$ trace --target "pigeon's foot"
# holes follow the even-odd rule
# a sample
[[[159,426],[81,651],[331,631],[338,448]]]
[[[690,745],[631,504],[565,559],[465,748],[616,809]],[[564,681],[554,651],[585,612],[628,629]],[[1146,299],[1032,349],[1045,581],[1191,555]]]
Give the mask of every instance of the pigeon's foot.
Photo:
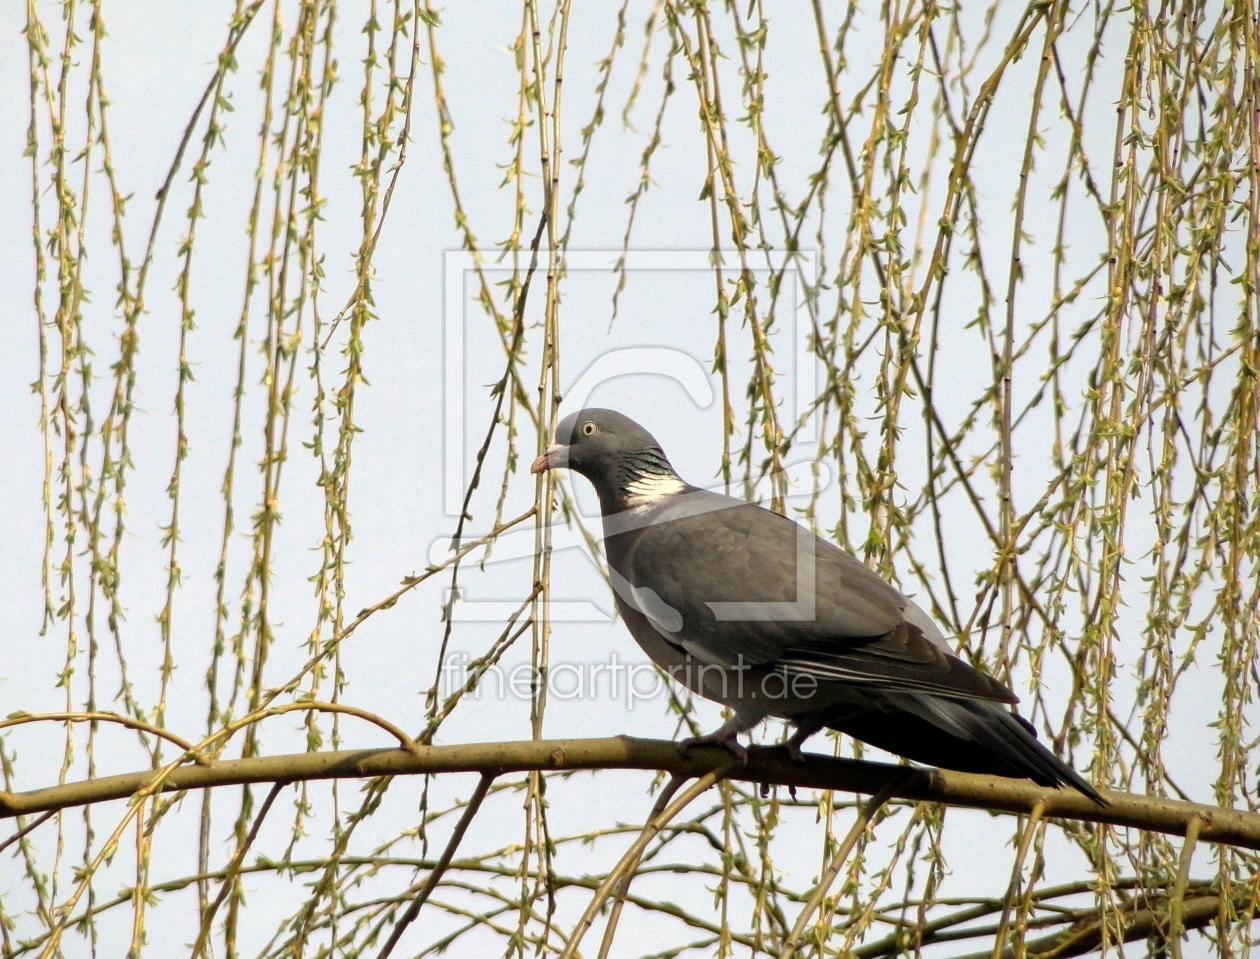
[[[677,742],[677,749],[685,758],[693,747],[718,746],[723,747],[730,751],[732,755],[742,763],[747,765],[748,757],[747,749],[737,740],[738,733],[734,731],[728,731],[723,728],[710,734],[688,738]]]
[[[751,729],[763,717],[742,715],[735,711],[732,716],[720,727],[712,733],[679,741],[676,746],[684,757],[691,748],[705,746],[721,746],[729,750],[735,758],[746,765],[748,761],[747,749],[738,741],[738,735]]]
[[[800,724],[793,734],[782,744],[790,759],[796,763],[804,763],[804,757],[800,748],[806,740],[822,728],[820,724]]]

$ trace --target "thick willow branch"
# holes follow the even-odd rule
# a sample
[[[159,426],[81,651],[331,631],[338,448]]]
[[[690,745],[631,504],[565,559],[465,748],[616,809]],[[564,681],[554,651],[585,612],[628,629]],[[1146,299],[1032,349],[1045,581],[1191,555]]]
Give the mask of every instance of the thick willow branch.
[[[874,794],[896,779],[891,798],[926,801],[1026,815],[1041,801],[1048,817],[1098,822],[1184,836],[1192,819],[1199,817],[1199,840],[1260,850],[1260,814],[1127,793],[1106,793],[1109,805],[1102,808],[1078,793],[1039,787],[1027,781],[808,755],[796,763],[779,747],[751,747],[747,763],[728,770],[728,778],[749,782]],[[222,761],[208,766],[183,766],[167,773],[163,792],[252,783],[468,772],[497,775],[514,772],[613,769],[648,770],[697,777],[729,764],[730,754],[721,748],[696,749],[683,756],[673,742],[617,737],[598,739],[547,740],[416,747],[415,751],[387,748],[302,753]],[[146,770],[17,793],[0,791],[0,819],[130,797],[152,781],[156,773]]]
[[[1066,959],[1095,952],[1103,943],[1102,927],[1095,917],[1083,920],[1069,929],[1038,938],[1025,940],[1022,953],[1026,956],[1051,956],[1055,959]],[[1158,941],[1167,942],[1168,917],[1166,912],[1145,908],[1137,909],[1123,917],[1122,941],[1127,943],[1155,937]],[[1184,930],[1200,929],[1214,922],[1222,913],[1222,902],[1220,896],[1208,895],[1188,900],[1183,907]],[[990,950],[982,950],[962,956],[958,959],[990,959],[995,954]],[[1000,959],[1017,959],[1016,949],[1008,947],[1000,955]]]

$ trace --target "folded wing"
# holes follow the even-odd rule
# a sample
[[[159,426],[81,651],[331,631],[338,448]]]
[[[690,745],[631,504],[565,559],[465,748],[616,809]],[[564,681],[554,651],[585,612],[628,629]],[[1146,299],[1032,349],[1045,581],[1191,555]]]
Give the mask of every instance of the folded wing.
[[[706,663],[764,667],[818,679],[895,692],[915,692],[1004,703],[1017,701],[1007,688],[951,654],[932,622],[897,590],[855,558],[780,515],[716,493],[698,490],[675,497],[668,507],[655,512],[648,527],[640,531],[621,571],[638,596],[651,596],[651,610],[643,610],[665,639]]]

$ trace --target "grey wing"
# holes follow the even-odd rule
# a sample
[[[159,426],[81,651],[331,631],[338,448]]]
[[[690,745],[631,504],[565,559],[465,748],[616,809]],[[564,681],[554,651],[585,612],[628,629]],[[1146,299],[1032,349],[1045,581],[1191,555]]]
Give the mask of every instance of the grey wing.
[[[641,534],[626,564],[628,580],[622,587],[665,639],[702,662],[726,666],[742,664],[810,676],[819,681],[855,684],[875,688],[1005,702],[1017,701],[1007,688],[954,656],[929,617],[860,561],[788,519],[755,506],[715,494],[697,491],[666,511]]]

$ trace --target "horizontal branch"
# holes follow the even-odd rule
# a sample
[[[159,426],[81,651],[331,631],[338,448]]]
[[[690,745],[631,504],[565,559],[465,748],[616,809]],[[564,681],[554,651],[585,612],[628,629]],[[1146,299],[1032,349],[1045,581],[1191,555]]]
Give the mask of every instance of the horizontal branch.
[[[1105,823],[1183,836],[1190,822],[1198,818],[1200,840],[1260,850],[1260,814],[1127,793],[1106,793],[1109,805],[1101,808],[1078,792],[1041,788],[1028,781],[858,761],[806,754],[802,762],[793,762],[782,748],[752,747],[745,764],[733,763],[730,753],[720,748],[693,749],[684,757],[673,742],[616,737],[599,739],[549,740],[319,752],[220,761],[207,765],[186,764],[163,773],[147,770],[14,793],[0,791],[0,819],[126,798],[159,785],[162,792],[266,782],[283,782],[465,772],[498,775],[518,772],[635,769],[697,777],[724,767],[726,778],[754,783],[873,794],[890,785],[893,798],[928,801],[1026,815],[1038,801],[1045,803],[1045,816]]]
[[[1094,915],[1085,915],[1082,909],[1078,923],[1071,927],[1042,937],[1026,940],[1019,951],[1009,946],[1002,954],[1002,959],[1016,959],[1020,956],[1052,955],[1057,959],[1069,959],[1094,952],[1104,943],[1103,926]],[[1148,908],[1135,908],[1118,916],[1121,941],[1127,943],[1155,937],[1161,944],[1168,943],[1168,914],[1166,909],[1161,911]],[[1196,930],[1206,927],[1221,916],[1223,902],[1218,895],[1207,895],[1188,900],[1183,905],[1183,930]],[[960,959],[991,959],[994,951],[986,949],[960,957]],[[1240,911],[1246,918],[1246,903],[1242,901]],[[1111,942],[1115,942],[1113,930]]]

